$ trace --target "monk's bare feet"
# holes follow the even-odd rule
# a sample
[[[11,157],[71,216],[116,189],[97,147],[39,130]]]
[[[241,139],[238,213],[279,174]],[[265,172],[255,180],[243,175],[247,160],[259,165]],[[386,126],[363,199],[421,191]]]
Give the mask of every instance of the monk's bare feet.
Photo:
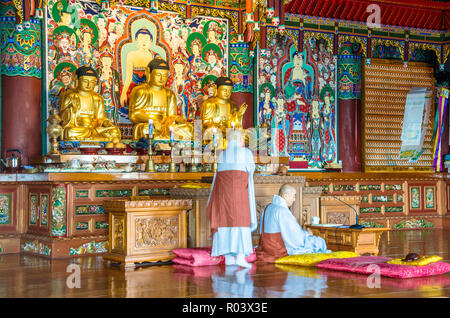
[[[245,255],[243,254],[238,254],[236,257],[236,265],[238,265],[245,268],[251,268],[251,264],[248,263],[245,259]]]
[[[225,255],[225,265],[229,266],[232,265],[236,265],[236,258],[234,256],[230,255]]]

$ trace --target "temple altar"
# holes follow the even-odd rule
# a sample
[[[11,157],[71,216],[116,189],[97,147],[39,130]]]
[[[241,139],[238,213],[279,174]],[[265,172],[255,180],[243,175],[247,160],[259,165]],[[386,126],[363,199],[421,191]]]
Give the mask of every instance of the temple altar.
[[[302,227],[318,216],[323,223],[351,224],[357,220],[367,228],[410,229],[446,229],[450,227],[450,180],[441,163],[449,148],[447,99],[448,101],[449,30],[436,28],[441,17],[429,15],[435,29],[415,21],[414,27],[384,25],[376,29],[368,28],[361,14],[364,8],[344,10],[358,13],[360,20],[315,16],[324,11],[313,5],[273,3],[210,2],[73,0],[45,1],[30,10],[30,0],[25,11],[17,1],[5,0],[0,11],[0,29],[3,36],[1,78],[1,150],[4,163],[0,177],[0,254],[20,252],[55,258],[107,253],[111,224],[105,202],[135,197],[151,200],[192,200],[193,207],[186,210],[186,246],[211,246],[208,220],[204,212],[225,129],[237,129],[248,134],[247,147],[253,151],[256,166],[255,183],[258,215],[283,183],[293,183],[298,194],[292,212]],[[428,87],[421,134],[413,154],[404,151],[402,131],[409,90],[420,86]],[[8,155],[16,150],[21,154],[20,159]],[[199,128],[212,130],[205,137]],[[323,0],[320,4],[326,8],[330,1]],[[410,12],[413,20],[422,15]]]

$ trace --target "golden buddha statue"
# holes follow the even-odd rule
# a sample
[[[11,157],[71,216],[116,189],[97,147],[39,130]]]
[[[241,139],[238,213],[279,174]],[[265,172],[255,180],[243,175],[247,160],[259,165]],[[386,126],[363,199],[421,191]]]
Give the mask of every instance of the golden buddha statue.
[[[83,140],[110,141],[116,138],[121,138],[121,134],[120,129],[113,124],[106,116],[103,97],[99,94],[93,91],[97,81],[97,74],[93,69],[87,66],[82,66],[75,71],[77,84],[75,89],[71,89],[66,92],[61,99],[60,112],[60,116],[62,120],[63,136],[63,140]]]
[[[170,135],[170,127],[173,127],[176,138],[186,139],[190,140],[193,135],[193,128],[192,124],[188,123],[184,117],[177,115],[177,102],[175,93],[165,86],[167,82],[169,71],[170,70],[167,62],[161,59],[154,59],[148,65],[146,72],[147,82],[136,87],[131,91],[129,103],[129,120],[134,123],[133,132],[133,139],[137,140],[145,136],[149,131],[148,123],[150,119],[153,121],[153,132],[155,140],[169,139]]]
[[[215,96],[209,98],[202,103],[201,108],[201,118],[204,132],[210,131],[214,128],[219,129],[224,138],[226,135],[226,129],[229,128],[242,129],[242,118],[247,108],[246,104],[242,105],[239,110],[235,103],[230,100],[233,86],[233,83],[231,79],[227,77],[219,77],[215,82],[216,88],[216,92]],[[208,137],[211,133],[206,133],[205,141],[208,141]]]

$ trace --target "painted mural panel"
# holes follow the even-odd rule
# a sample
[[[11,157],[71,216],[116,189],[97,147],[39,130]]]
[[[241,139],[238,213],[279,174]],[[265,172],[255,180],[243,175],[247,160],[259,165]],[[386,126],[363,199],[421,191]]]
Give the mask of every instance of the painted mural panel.
[[[336,80],[336,61],[333,57],[333,34],[305,33],[303,51],[299,52],[297,46],[298,30],[290,30],[289,36],[281,36],[269,30],[267,48],[262,50],[259,62],[258,93],[259,100],[258,113],[258,125],[264,127],[271,127],[273,144],[272,149],[272,154],[289,155],[292,160],[299,159],[308,160],[308,168],[322,168],[325,163],[337,162],[337,130],[335,94]]]
[[[48,106],[58,109],[62,93],[74,86],[73,71],[83,65],[88,65],[97,70],[99,77],[99,83],[96,89],[104,97],[106,114],[116,124],[131,124],[128,118],[128,98],[132,88],[146,81],[145,68],[153,58],[163,58],[171,64],[171,71],[167,85],[176,93],[178,102],[178,113],[185,116],[192,121],[197,116],[200,105],[208,91],[210,81],[220,76],[228,76],[228,52],[229,32],[227,19],[197,16],[191,19],[184,19],[180,14],[172,12],[151,12],[146,9],[118,4],[111,6],[109,11],[102,11],[99,5],[95,2],[77,0],[69,2],[63,1],[49,1],[48,20],[47,26],[48,32]]]
[[[10,194],[0,194],[0,225],[11,224],[11,211],[12,207],[11,196]]]

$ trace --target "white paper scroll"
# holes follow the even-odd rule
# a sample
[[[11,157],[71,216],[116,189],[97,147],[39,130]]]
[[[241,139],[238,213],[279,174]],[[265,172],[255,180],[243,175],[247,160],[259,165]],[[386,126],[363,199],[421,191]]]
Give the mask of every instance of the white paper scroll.
[[[401,138],[402,143],[399,156],[400,159],[409,159],[409,161],[413,162],[417,161],[417,159],[424,150],[423,147],[423,143],[426,131],[430,113],[430,105],[427,101],[427,94],[429,91],[427,88],[418,87],[414,88],[411,88],[407,95]]]

